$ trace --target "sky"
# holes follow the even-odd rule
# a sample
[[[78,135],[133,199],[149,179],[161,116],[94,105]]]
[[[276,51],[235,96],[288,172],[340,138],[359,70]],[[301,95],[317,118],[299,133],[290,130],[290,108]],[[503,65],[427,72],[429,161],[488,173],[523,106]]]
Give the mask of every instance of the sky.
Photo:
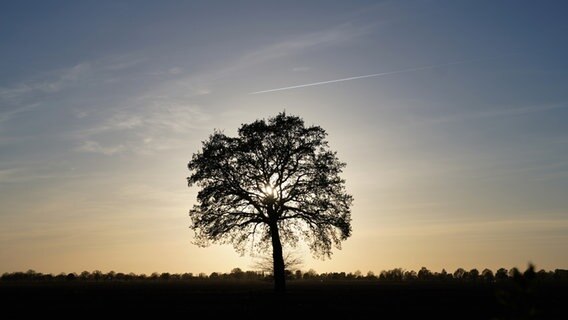
[[[302,270],[379,272],[391,268],[442,270],[525,267],[530,262],[543,269],[568,268],[568,107],[568,41],[567,3],[558,1],[25,1],[2,2],[0,21],[0,273],[33,269],[41,273],[78,272],[89,270],[144,273],[161,272],[228,272],[233,268],[252,269],[256,257],[238,255],[229,244],[199,248],[193,242],[188,211],[196,202],[197,188],[187,187],[187,163],[215,128],[233,136],[240,125],[284,112],[302,117],[308,125],[319,125],[327,131],[330,146],[347,165],[343,173],[348,192],[353,195],[353,234],[329,260],[315,260],[304,247],[286,249],[303,258]]]

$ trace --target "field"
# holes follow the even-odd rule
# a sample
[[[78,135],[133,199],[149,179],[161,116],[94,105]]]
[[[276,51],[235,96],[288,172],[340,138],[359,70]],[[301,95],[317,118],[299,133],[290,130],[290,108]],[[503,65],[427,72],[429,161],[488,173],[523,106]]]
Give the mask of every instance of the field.
[[[15,314],[19,318],[36,314],[74,317],[79,316],[107,316],[118,315],[139,316],[153,314],[163,317],[208,315],[212,317],[229,313],[234,316],[247,315],[254,317],[305,317],[312,315],[346,319],[409,318],[415,317],[439,319],[515,319],[534,314],[536,319],[552,319],[565,318],[568,292],[566,283],[550,283],[540,284],[527,291],[520,290],[511,283],[501,283],[419,282],[383,282],[359,280],[315,281],[289,281],[286,295],[277,295],[272,292],[272,285],[269,281],[207,280],[185,281],[129,281],[97,282],[91,281],[13,282],[0,281],[0,301],[4,314]]]

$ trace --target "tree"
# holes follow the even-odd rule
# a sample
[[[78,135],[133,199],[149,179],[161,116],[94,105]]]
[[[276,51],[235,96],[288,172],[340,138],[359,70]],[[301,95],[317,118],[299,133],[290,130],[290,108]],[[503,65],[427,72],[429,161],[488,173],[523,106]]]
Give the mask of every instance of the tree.
[[[479,277],[479,272],[475,267],[468,272],[468,277],[470,280],[477,281]]]
[[[444,280],[451,279],[453,277],[451,273],[449,273],[443,268],[440,273],[439,276],[440,280]]]
[[[309,269],[305,274],[304,272],[303,278],[306,279],[314,279],[318,277],[319,276],[317,272],[313,269]]]
[[[417,275],[418,279],[423,280],[428,280],[432,278],[432,272],[428,269],[426,267],[422,267],[418,272]]]
[[[190,187],[196,185],[201,188],[197,196],[198,203],[190,210],[191,228],[195,231],[197,244],[203,246],[213,243],[231,243],[242,255],[248,247],[263,251],[272,248],[275,291],[285,292],[285,266],[282,251],[282,242],[294,246],[301,240],[307,241],[314,256],[324,259],[331,256],[332,247],[340,248],[340,243],[351,235],[351,220],[350,209],[353,199],[345,190],[345,181],[340,176],[345,164],[339,161],[335,152],[329,149],[325,130],[318,126],[306,126],[301,118],[280,113],[274,117],[255,121],[241,126],[236,137],[230,137],[217,130],[203,144],[203,149],[194,155],[188,165],[191,175],[187,179]]]
[[[79,277],[82,279],[80,280],[87,280],[89,279],[91,275],[89,271],[84,271],[82,272],[81,273]]]
[[[508,270],[504,268],[500,268],[496,271],[495,275],[495,279],[498,280],[504,280],[508,279]]]
[[[418,277],[417,273],[413,270],[409,270],[404,272],[403,279],[407,281],[412,281],[417,279]]]
[[[455,279],[459,279],[462,280],[466,277],[467,273],[468,272],[464,270],[466,269],[460,268],[458,268],[454,273],[453,275]]]
[[[91,276],[94,280],[98,282],[99,280],[103,279],[103,275],[102,271],[98,270],[94,270],[91,274]]]
[[[237,267],[232,269],[230,274],[232,278],[237,279],[241,279],[243,278],[245,273],[244,272],[241,268],[240,268]]]
[[[495,277],[491,269],[486,268],[482,271],[481,275],[484,281],[489,282],[493,282],[493,281]]]

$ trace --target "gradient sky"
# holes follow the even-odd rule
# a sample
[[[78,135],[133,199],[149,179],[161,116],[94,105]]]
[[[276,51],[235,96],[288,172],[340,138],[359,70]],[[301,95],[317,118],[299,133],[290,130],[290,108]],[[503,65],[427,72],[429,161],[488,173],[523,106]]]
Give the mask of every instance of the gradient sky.
[[[0,272],[33,270],[53,273],[92,270],[131,272],[226,272],[235,267],[251,269],[253,258],[240,256],[229,246],[196,247],[187,212],[195,202],[197,189],[186,187],[187,163],[215,127],[233,136],[240,125],[284,111],[326,128],[331,146],[348,165],[343,174],[353,198],[353,235],[329,261],[314,260],[301,247],[296,250],[305,260],[303,268],[324,272],[427,267],[431,269],[525,267],[530,260],[540,269],[568,268],[568,36],[567,3],[562,1],[302,1],[247,2],[223,1],[14,1],[1,3],[0,19]],[[377,76],[256,94],[250,93],[381,73]]]

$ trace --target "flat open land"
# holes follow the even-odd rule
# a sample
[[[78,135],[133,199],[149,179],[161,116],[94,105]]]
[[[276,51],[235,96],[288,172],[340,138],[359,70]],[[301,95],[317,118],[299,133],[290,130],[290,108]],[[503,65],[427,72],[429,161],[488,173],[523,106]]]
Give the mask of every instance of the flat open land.
[[[101,282],[79,281],[45,282],[0,282],[0,305],[4,314],[16,314],[18,318],[34,314],[74,317],[123,315],[134,316],[151,315],[193,317],[206,314],[214,318],[223,314],[240,315],[249,315],[255,318],[305,318],[310,316],[350,319],[390,319],[419,317],[423,319],[512,319],[534,314],[535,319],[567,319],[568,287],[566,283],[540,283],[527,290],[521,290],[512,283],[499,284],[448,282],[383,282],[359,280],[349,281],[288,281],[288,292],[284,295],[277,295],[272,292],[272,283],[267,281],[209,280],[192,280],[187,281],[107,281]]]

